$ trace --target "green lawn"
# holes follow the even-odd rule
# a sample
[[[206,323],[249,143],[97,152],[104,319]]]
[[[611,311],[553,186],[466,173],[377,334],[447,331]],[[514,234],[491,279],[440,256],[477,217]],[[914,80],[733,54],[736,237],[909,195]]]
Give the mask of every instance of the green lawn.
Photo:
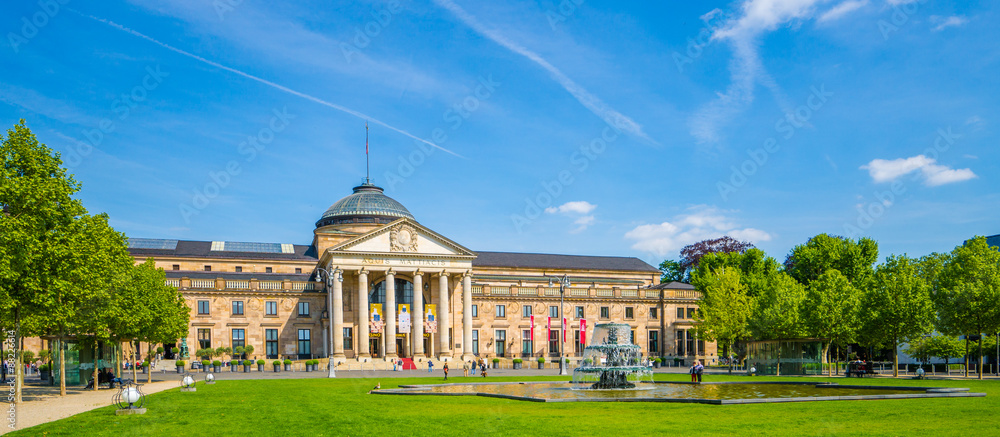
[[[817,434],[886,435],[992,435],[1000,426],[1000,381],[921,381],[866,379],[865,384],[964,387],[987,394],[986,398],[926,399],[821,402],[719,406],[713,405],[660,403],[540,403],[475,397],[367,395],[375,379],[294,379],[225,381],[210,386],[199,383],[197,393],[181,393],[176,388],[147,397],[148,414],[140,416],[114,416],[114,407],[106,407],[9,435],[159,435],[234,435],[245,436],[268,435],[578,435],[617,437],[623,435],[792,435]],[[380,379],[383,389],[405,384],[441,382],[440,378]],[[842,384],[859,382],[842,378],[760,378],[753,380],[834,381]],[[555,380],[551,377],[525,378],[493,378],[489,381],[532,380]],[[743,377],[708,376],[712,380],[747,380]],[[658,375],[663,379],[683,380],[688,375]],[[481,382],[482,378],[469,377],[470,382]],[[450,378],[461,383],[464,378]]]

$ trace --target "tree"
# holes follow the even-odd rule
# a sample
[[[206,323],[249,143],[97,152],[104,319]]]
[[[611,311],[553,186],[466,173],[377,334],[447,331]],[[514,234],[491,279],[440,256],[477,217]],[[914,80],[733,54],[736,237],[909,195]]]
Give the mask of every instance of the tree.
[[[780,376],[780,366],[781,362],[780,345],[781,341],[796,338],[801,338],[805,332],[800,319],[801,305],[805,297],[805,290],[803,286],[788,275],[782,272],[770,277],[761,295],[757,297],[749,324],[753,337],[759,340],[777,340],[779,344],[779,349],[776,374]]]
[[[856,335],[859,324],[860,293],[853,287],[848,279],[835,269],[830,269],[808,285],[802,307],[802,320],[807,335],[820,338],[828,339],[823,348],[823,358],[827,363],[831,344],[841,345],[853,342]]]
[[[942,358],[946,360],[946,368],[949,363],[950,358],[962,356],[964,352],[962,344],[956,337],[938,334],[925,339],[923,343],[926,349],[926,353],[930,356]]]
[[[728,351],[732,350],[735,342],[749,335],[748,322],[752,309],[752,299],[747,295],[745,286],[740,283],[740,276],[738,270],[722,268],[712,274],[711,282],[706,285],[699,304],[699,310],[696,317],[698,321],[696,328],[699,337],[720,343],[726,347]],[[732,360],[729,360],[729,372],[732,373]]]
[[[728,236],[724,236],[719,238],[700,241],[684,247],[680,251],[681,258],[679,262],[682,271],[689,273],[698,267],[699,262],[704,255],[711,253],[729,253],[736,252],[741,253],[753,247],[753,243],[737,240]]]
[[[740,274],[740,280],[747,288],[748,295],[753,298],[762,294],[764,289],[768,286],[776,275],[781,274],[781,265],[773,258],[768,256],[761,249],[751,248],[741,252],[713,253],[706,254],[701,260],[697,268],[691,275],[691,282],[698,290],[703,290],[712,277],[712,272],[725,267],[737,270]]]
[[[670,260],[665,260],[659,264],[659,269],[661,273],[660,283],[679,282],[686,282],[687,276],[684,270],[680,267],[680,263],[678,261]]]
[[[863,329],[859,339],[866,345],[893,349],[893,374],[898,377],[898,346],[931,330],[934,318],[934,308],[930,299],[929,284],[918,276],[916,262],[904,256],[892,256],[876,268],[870,287],[865,293],[862,306]]]
[[[61,156],[39,142],[21,119],[7,134],[0,145],[0,326],[14,331],[15,342],[19,345],[23,336],[39,334],[45,329],[44,318],[27,319],[40,311],[36,296],[53,283],[62,279],[53,274],[46,261],[53,242],[64,228],[85,212],[80,202],[72,197],[81,187],[62,166]],[[23,383],[23,371],[15,374],[15,402],[20,403]],[[20,347],[14,360],[20,361]],[[62,386],[61,393],[66,394]]]
[[[808,285],[831,269],[838,270],[849,282],[856,287],[873,273],[873,267],[878,259],[878,246],[875,241],[867,238],[861,238],[855,241],[847,238],[825,234],[820,234],[811,238],[804,244],[794,247],[786,258],[785,265],[785,271],[791,276],[803,284]]]
[[[938,310],[940,324],[951,333],[959,333],[968,336],[979,336],[978,365],[978,377],[982,380],[982,334],[997,332],[1000,328],[1000,268],[1000,252],[987,244],[985,237],[977,236],[954,249],[941,268],[939,278],[939,289],[935,296],[935,302]]]

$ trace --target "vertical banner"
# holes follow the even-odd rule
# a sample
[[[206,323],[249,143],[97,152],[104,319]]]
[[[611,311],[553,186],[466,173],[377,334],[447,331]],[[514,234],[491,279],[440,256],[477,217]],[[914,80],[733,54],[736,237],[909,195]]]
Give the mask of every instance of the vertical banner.
[[[561,327],[562,333],[562,342],[565,343],[566,341],[566,333],[568,324],[566,318],[562,318],[562,323]]]
[[[586,328],[587,324],[585,319],[581,319],[580,322],[580,344],[581,350],[585,347],[586,343]]]
[[[437,329],[436,304],[426,304],[425,309],[426,319],[424,324],[426,333],[436,333]]]
[[[382,333],[384,324],[383,315],[384,313],[382,304],[370,304],[370,333]]]
[[[547,317],[547,325],[545,341],[548,342],[551,340],[551,317]]]
[[[397,304],[398,310],[398,333],[407,334],[411,332],[411,323],[410,304]]]
[[[535,316],[531,314],[530,319],[530,342],[532,349],[534,349],[535,348],[534,337],[535,328],[535,324],[534,322]],[[534,350],[531,350],[530,353],[534,353]]]

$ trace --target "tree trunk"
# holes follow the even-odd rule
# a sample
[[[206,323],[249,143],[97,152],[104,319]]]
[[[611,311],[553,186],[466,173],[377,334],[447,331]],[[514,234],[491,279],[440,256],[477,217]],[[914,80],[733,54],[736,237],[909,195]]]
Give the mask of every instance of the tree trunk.
[[[831,342],[825,342],[822,353],[822,367],[826,370],[828,375],[832,376],[833,369],[829,367],[830,362],[830,358],[829,356],[830,352],[830,348]],[[822,370],[821,373],[822,376]]]
[[[898,337],[894,337],[894,341],[893,362],[893,378],[898,377]]]
[[[147,345],[147,349],[150,360],[150,367],[148,368],[147,377],[147,383],[151,383],[151,379],[153,371],[152,364],[152,343],[148,343]]]
[[[980,334],[978,344],[979,354],[977,370],[978,375],[978,379],[983,380],[983,361],[982,338],[982,334]]]
[[[781,348],[780,341],[778,342],[777,351],[777,355],[776,372],[776,376],[780,376],[781,353]]]
[[[64,397],[67,394],[66,389],[66,385],[65,358],[64,333],[60,330],[60,338],[58,341],[59,351],[60,373],[60,396]]]
[[[731,375],[733,372],[733,365],[731,353],[732,347],[732,343],[730,343],[725,345],[725,351],[727,358],[729,368],[727,372]]]
[[[966,348],[965,359],[965,365],[964,376],[967,377],[969,376],[969,343],[968,336],[966,336],[965,341]]]
[[[93,391],[98,391],[99,382],[98,359],[99,346],[97,344],[96,339],[95,341],[93,361],[94,364],[93,377],[94,382],[93,387]]]

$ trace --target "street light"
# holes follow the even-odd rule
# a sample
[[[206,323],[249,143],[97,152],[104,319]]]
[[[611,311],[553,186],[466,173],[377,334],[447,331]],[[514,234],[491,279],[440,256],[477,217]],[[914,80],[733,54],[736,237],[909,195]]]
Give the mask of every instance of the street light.
[[[322,280],[322,274],[325,274],[326,279],[324,282],[326,287],[328,300],[328,336],[329,340],[328,349],[328,357],[329,361],[328,368],[328,378],[335,378],[335,364],[333,360],[334,339],[333,324],[333,302],[332,298],[333,292],[333,279],[343,283],[343,272],[340,268],[334,269],[332,273],[328,270],[317,266],[316,271],[317,279]]]
[[[568,275],[558,276],[553,276],[543,275],[544,277],[549,278],[549,286],[551,287],[557,280],[560,286],[560,307],[559,305],[560,330],[563,337],[563,341],[560,341],[560,350],[559,363],[560,375],[568,375],[568,372],[564,358],[565,352],[565,340],[566,335],[565,331],[567,327],[565,322],[565,318],[563,313],[565,288],[570,286]]]

